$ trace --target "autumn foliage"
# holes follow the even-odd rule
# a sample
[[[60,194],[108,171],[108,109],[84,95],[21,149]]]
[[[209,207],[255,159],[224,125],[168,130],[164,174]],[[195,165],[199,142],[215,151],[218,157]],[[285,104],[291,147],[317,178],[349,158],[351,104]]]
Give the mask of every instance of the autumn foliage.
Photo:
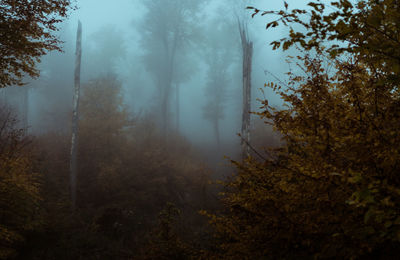
[[[284,104],[276,108],[264,99],[257,114],[265,124],[265,128],[257,126],[252,139],[252,155],[242,161],[231,161],[236,168],[232,175],[222,182],[221,207],[213,199],[214,186],[210,185],[208,169],[199,160],[194,148],[178,133],[161,132],[151,114],[138,115],[123,104],[122,83],[111,73],[86,82],[82,87],[79,130],[77,202],[75,211],[71,210],[69,185],[70,135],[61,132],[47,133],[32,139],[16,126],[16,120],[8,113],[0,113],[0,259],[190,259],[397,259],[400,252],[400,94],[399,86],[400,58],[400,2],[393,0],[363,0],[354,4],[347,0],[338,0],[329,6],[318,1],[309,3],[308,10],[293,9],[284,1],[283,11],[264,11],[251,6],[252,16],[267,16],[267,29],[283,25],[290,27],[288,37],[272,42],[273,49],[296,50],[298,55],[289,59],[298,65],[298,69],[288,72],[288,84],[271,82],[264,84],[279,95]],[[35,75],[34,60],[57,43],[51,36],[32,53],[21,54],[27,63],[14,71],[16,78],[3,71],[0,80],[0,87],[12,83],[19,83],[18,70]],[[68,1],[40,1],[49,8],[46,14],[58,13],[63,16],[69,5]],[[228,82],[225,75],[214,75],[219,83]]]
[[[283,109],[270,106],[267,100],[262,102],[262,111],[258,114],[279,132],[284,143],[280,148],[269,150],[267,159],[261,161],[251,158],[242,163],[236,163],[239,172],[227,182],[223,200],[226,206],[226,213],[209,215],[219,238],[219,257],[228,259],[299,258],[343,258],[386,257],[393,258],[397,255],[400,238],[400,180],[398,176],[400,155],[399,144],[400,100],[397,76],[398,60],[396,55],[400,42],[397,36],[399,25],[397,1],[360,1],[354,6],[348,1],[333,3],[335,11],[324,13],[325,5],[318,2],[309,4],[311,11],[286,9],[279,12],[261,12],[265,15],[277,15],[278,19],[271,21],[267,27],[274,27],[281,23],[302,25],[305,32],[291,29],[288,37],[272,43],[276,48],[296,46],[301,54],[296,58],[303,74],[289,73],[290,82],[286,87],[272,83],[266,84],[280,95],[285,104]],[[255,15],[261,11],[255,8]],[[335,39],[338,45],[331,43]]]
[[[40,74],[35,64],[39,62],[41,57],[50,51],[55,50],[61,51],[60,41],[54,33],[58,30],[57,25],[68,15],[68,11],[73,7],[70,0],[52,0],[34,1],[24,0],[20,1],[10,0],[4,0],[0,2],[0,44],[2,47],[0,50],[0,88],[15,85],[21,85],[23,76],[27,74],[32,77],[36,77]]]
[[[69,139],[66,135],[51,133],[41,136],[38,141],[41,148],[41,159],[45,182],[42,188],[43,198],[44,224],[42,230],[37,230],[33,237],[42,237],[42,243],[35,241],[28,241],[23,252],[26,259],[39,254],[43,258],[69,259],[97,257],[104,257],[112,259],[141,258],[147,259],[150,254],[145,248],[156,250],[158,255],[171,254],[168,249],[172,242],[164,240],[165,225],[170,225],[175,215],[169,217],[165,220],[158,217],[172,202],[180,216],[180,224],[173,224],[174,239],[180,240],[179,235],[189,240],[204,234],[203,227],[207,221],[196,212],[212,200],[208,190],[208,170],[195,157],[190,146],[182,137],[170,135],[167,143],[148,116],[133,116],[122,103],[121,84],[115,76],[111,75],[94,79],[82,86],[82,94],[80,106],[80,132],[78,150],[78,177],[77,208],[75,214],[71,212],[68,187]],[[176,248],[178,254],[187,254],[186,249],[181,252]],[[186,245],[191,248],[196,245]]]
[[[23,130],[17,128],[17,121],[15,116],[10,109],[3,107],[0,113],[0,214],[0,259],[6,259],[16,256],[19,246],[25,242],[26,237],[29,232],[39,226],[40,222],[38,206],[41,199],[39,191],[39,176],[37,166],[37,158],[33,156],[34,148],[30,139],[25,136]]]

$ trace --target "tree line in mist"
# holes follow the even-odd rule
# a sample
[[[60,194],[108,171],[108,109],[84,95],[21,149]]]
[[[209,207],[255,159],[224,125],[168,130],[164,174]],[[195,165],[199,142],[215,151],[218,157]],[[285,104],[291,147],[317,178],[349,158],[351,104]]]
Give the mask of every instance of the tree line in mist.
[[[139,33],[137,61],[128,66],[132,77],[123,78],[118,64],[128,55],[122,34],[113,26],[92,35],[93,50],[81,38],[86,24],[79,25],[74,43],[75,55],[46,56],[40,65],[38,60],[48,52],[60,49],[60,41],[55,35],[58,26],[77,7],[69,1],[40,1],[3,1],[0,5],[0,60],[3,101],[14,106],[3,106],[0,112],[0,259],[296,259],[300,258],[395,259],[398,253],[400,235],[399,143],[399,22],[400,4],[392,0],[351,2],[346,0],[324,4],[317,0],[298,10],[283,0],[282,10],[262,9],[257,3],[248,3],[234,12],[229,4],[221,5],[216,13],[205,18],[203,10],[213,5],[212,1],[147,0],[142,3],[146,11],[136,29]],[[259,109],[254,107],[255,58],[258,53],[249,20],[262,17],[267,31],[288,26],[287,34],[271,43],[273,49],[281,49],[297,55],[287,57],[291,65],[286,78],[276,78],[275,82],[265,82],[265,87],[278,96],[282,105],[276,105],[269,96],[259,100]],[[209,124],[214,141],[212,145],[197,143],[184,136],[182,114],[191,108],[186,105],[182,88],[203,85],[204,104],[201,115]],[[140,113],[126,98],[126,83],[135,85],[129,93],[140,96],[140,89],[150,85],[154,92],[147,107]],[[236,141],[232,145],[222,141],[227,132],[221,131],[224,118],[233,114],[238,119]],[[218,166],[220,154],[234,154],[224,162],[232,166]],[[227,109],[228,101],[234,99],[241,109]],[[34,77],[42,73],[41,79],[24,85],[29,76]],[[235,85],[240,87],[239,95],[232,95]],[[205,75],[201,81],[197,75],[200,70]],[[36,95],[27,89],[37,88]],[[28,121],[36,124],[30,130]]]

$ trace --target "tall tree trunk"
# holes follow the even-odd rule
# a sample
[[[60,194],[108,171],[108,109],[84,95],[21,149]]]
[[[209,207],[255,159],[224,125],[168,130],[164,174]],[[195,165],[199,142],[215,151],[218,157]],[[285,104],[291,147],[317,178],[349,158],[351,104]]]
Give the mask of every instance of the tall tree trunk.
[[[6,99],[7,101],[6,94],[6,88],[2,88],[1,90],[0,88],[0,108],[4,108],[4,107],[6,104]]]
[[[77,179],[77,156],[78,134],[79,112],[80,84],[81,58],[82,48],[81,50],[82,36],[82,26],[80,21],[78,21],[77,37],[76,44],[76,53],[74,81],[73,111],[72,124],[71,154],[70,161],[70,187],[72,208],[74,211],[76,207]]]
[[[179,94],[180,96],[179,87],[179,83],[176,83],[176,101],[175,99],[176,105],[176,129],[177,133],[179,132],[180,116],[180,98]]]
[[[214,123],[214,129],[216,138],[217,150],[219,153],[220,149],[220,140],[219,125],[219,119],[217,118]],[[219,157],[219,154],[218,155]]]
[[[23,97],[22,112],[22,127],[26,135],[28,132],[28,118],[29,94],[29,90],[28,86],[26,86],[22,89],[23,93]]]
[[[241,135],[242,153],[242,158],[247,158],[250,154],[250,136],[251,98],[251,79],[252,65],[253,47],[253,43],[249,39],[247,27],[239,21],[239,29],[241,38],[243,54],[243,107]]]
[[[173,81],[174,71],[174,62],[179,35],[178,32],[175,32],[173,40],[171,44],[168,43],[168,39],[164,39],[163,43],[167,59],[166,78],[161,109],[162,117],[162,128],[164,133],[164,139],[166,140],[168,129],[169,131],[169,118],[168,118],[170,110],[170,105],[169,107],[170,102],[172,85]]]
[[[169,111],[170,92],[170,87],[171,85],[172,84],[167,82],[163,90],[162,104],[161,108],[162,122],[162,128],[164,139],[166,140],[168,128],[169,128],[168,125],[169,119],[168,121]]]

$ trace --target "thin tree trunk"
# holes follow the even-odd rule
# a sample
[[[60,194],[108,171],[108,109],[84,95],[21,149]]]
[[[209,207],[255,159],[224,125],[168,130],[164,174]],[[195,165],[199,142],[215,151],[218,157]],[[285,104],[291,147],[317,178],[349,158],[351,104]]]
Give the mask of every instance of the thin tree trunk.
[[[72,208],[74,211],[76,207],[77,179],[77,156],[78,134],[79,112],[80,85],[81,58],[82,49],[81,51],[82,33],[82,26],[80,21],[78,21],[77,37],[76,46],[76,53],[74,83],[73,111],[72,124],[71,154],[70,161],[70,187]]]
[[[251,98],[251,81],[252,63],[253,47],[253,43],[249,40],[247,28],[239,20],[239,29],[241,37],[242,46],[243,54],[243,103],[242,126],[241,133],[242,155],[242,159],[247,158],[250,154],[250,136]]]
[[[180,98],[179,94],[180,96],[179,87],[179,83],[176,83],[176,101],[175,99],[176,103],[176,129],[177,133],[179,132],[180,116]]]
[[[162,104],[161,108],[162,122],[162,128],[164,139],[166,140],[169,127],[169,123],[170,99],[170,94],[171,84],[169,80],[168,79],[164,89],[163,90]]]
[[[219,125],[219,120],[218,117],[215,121],[214,125],[214,129],[216,138],[217,150],[219,153],[220,149],[220,140]]]
[[[22,126],[25,133],[26,135],[28,132],[28,115],[29,97],[29,89],[26,85],[22,90],[23,92],[22,117],[23,121],[22,122],[23,125]]]
[[[172,85],[173,81],[174,69],[174,62],[175,56],[178,40],[178,32],[175,32],[174,38],[171,44],[171,50],[169,46],[167,39],[164,39],[164,48],[166,52],[167,64],[168,67],[166,68],[167,74],[163,96],[162,104],[161,109],[163,125],[162,126],[164,138],[166,140],[168,129],[169,131],[169,120],[168,115],[169,117],[170,108],[169,104],[170,102]]]

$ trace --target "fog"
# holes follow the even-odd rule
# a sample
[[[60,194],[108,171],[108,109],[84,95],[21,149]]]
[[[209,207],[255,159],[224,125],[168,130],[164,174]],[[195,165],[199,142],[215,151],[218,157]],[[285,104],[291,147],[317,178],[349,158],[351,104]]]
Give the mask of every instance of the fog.
[[[163,63],[160,33],[157,37],[157,26],[173,22],[173,16],[162,17],[157,13],[169,5],[150,10],[146,1],[132,0],[120,0],[112,4],[104,0],[86,0],[77,2],[78,10],[72,11],[68,19],[59,26],[59,35],[63,42],[63,53],[52,52],[43,58],[40,64],[41,76],[36,80],[26,79],[28,87],[28,106],[26,118],[30,133],[44,133],[50,131],[58,131],[69,132],[72,101],[74,60],[77,21],[81,21],[83,25],[81,84],[101,76],[113,74],[122,84],[123,101],[131,113],[137,115],[152,114],[154,121],[160,123],[160,108],[163,89],[158,86],[157,80],[166,80],[165,76],[160,75],[163,71],[153,66]],[[212,54],[209,50],[213,42],[217,42],[216,47],[229,52],[230,58],[226,65],[228,81],[224,87],[223,114],[219,123],[221,144],[225,148],[219,157],[223,155],[233,156],[239,148],[240,140],[237,135],[240,131],[242,102],[241,55],[240,38],[237,23],[238,17],[246,22],[254,48],[252,75],[252,110],[257,111],[260,104],[257,100],[267,98],[270,104],[279,105],[280,101],[271,90],[263,87],[265,82],[280,80],[285,81],[288,68],[285,58],[290,52],[273,51],[269,43],[283,36],[285,28],[265,30],[266,18],[259,16],[251,18],[251,12],[245,6],[255,6],[269,10],[283,8],[283,2],[273,1],[239,1],[235,2],[205,0],[186,4],[192,18],[182,24],[189,33],[176,53],[176,69],[171,84],[180,83],[179,99],[179,124],[174,106],[175,94],[168,98],[168,131],[176,130],[193,144],[203,148],[215,147],[215,136],[212,124],[204,116],[204,110],[212,90],[206,93],[207,75]],[[15,99],[15,90],[7,90],[9,100]],[[295,8],[299,1],[288,1]],[[180,129],[174,129],[178,123]]]
[[[154,75],[146,67],[148,60],[154,58],[152,62],[157,63],[157,52],[146,60],[146,52],[154,52],[156,49],[146,49],[144,36],[146,32],[146,21],[157,19],[157,11],[147,11],[145,1],[133,0],[120,0],[112,4],[104,0],[86,0],[77,2],[78,9],[71,12],[69,19],[60,25],[59,36],[64,41],[62,53],[53,52],[44,57],[40,65],[41,77],[34,81],[28,79],[29,93],[29,112],[28,119],[29,131],[33,133],[68,127],[68,118],[65,114],[72,103],[73,74],[76,28],[79,19],[83,25],[82,84],[96,77],[110,73],[115,74],[122,83],[124,102],[132,113],[144,113],[156,111],[161,91],[155,85]],[[197,30],[184,48],[180,49],[182,67],[188,70],[184,76],[180,94],[180,104],[181,108],[179,132],[194,143],[212,144],[214,140],[212,128],[202,114],[203,108],[206,103],[205,87],[207,79],[207,48],[210,40],[218,41],[226,45],[222,48],[230,49],[232,57],[229,72],[230,81],[225,91],[226,98],[224,112],[225,116],[221,122],[221,138],[223,143],[238,143],[237,133],[240,132],[241,116],[241,58],[240,42],[236,19],[238,15],[247,22],[251,38],[255,45],[252,76],[252,109],[256,110],[258,106],[257,99],[265,97],[260,90],[266,82],[275,80],[273,76],[283,79],[288,67],[285,61],[286,54],[271,49],[270,42],[281,37],[281,29],[265,31],[266,18],[257,16],[253,19],[249,18],[251,14],[245,7],[251,5],[269,9],[280,9],[284,4],[277,1],[254,1],[233,3],[221,1],[200,1],[195,12]],[[264,89],[270,103],[279,104],[279,102],[270,90]],[[217,26],[224,26],[224,37],[213,32]],[[51,113],[52,120],[44,118]],[[172,121],[176,120],[174,115],[170,115]],[[288,1],[292,4],[300,1]],[[147,41],[156,41],[157,37]]]
[[[27,121],[30,133],[44,133],[50,131],[62,131],[66,133],[70,131],[70,114],[72,103],[74,60],[77,21],[81,21],[83,25],[81,85],[99,76],[113,74],[122,84],[123,101],[133,115],[151,114],[152,118],[161,127],[160,109],[163,89],[158,86],[157,80],[167,80],[153,65],[162,63],[162,47],[159,42],[161,38],[153,34],[162,29],[153,27],[161,25],[155,20],[164,19],[161,23],[173,22],[174,16],[160,17],[157,12],[168,6],[150,10],[146,1],[134,0],[121,0],[111,3],[104,0],[77,1],[77,10],[72,11],[68,19],[60,25],[59,36],[64,41],[62,53],[52,52],[43,58],[40,65],[41,77],[36,80],[27,79],[29,88]],[[224,87],[223,114],[219,123],[221,144],[221,153],[217,157],[224,163],[223,155],[234,156],[240,153],[240,138],[236,135],[240,132],[241,124],[242,94],[242,68],[240,38],[237,23],[237,17],[247,22],[250,38],[254,44],[252,75],[252,110],[257,111],[260,104],[258,100],[267,98],[270,104],[279,106],[281,102],[270,89],[264,87],[264,83],[279,80],[285,81],[289,67],[285,60],[287,55],[293,55],[293,51],[286,52],[273,51],[269,43],[274,40],[282,38],[287,29],[282,27],[265,30],[265,24],[271,18],[259,16],[252,18],[250,10],[246,10],[245,6],[254,6],[268,10],[276,10],[283,7],[283,1],[219,1],[205,0],[190,4],[192,20],[182,24],[191,33],[176,53],[176,74],[172,78],[172,87],[178,82],[180,86],[179,99],[179,123],[174,106],[175,94],[168,98],[169,105],[167,119],[168,131],[176,131],[200,149],[214,150],[216,139],[212,124],[204,117],[204,110],[212,91],[206,94],[209,64],[206,59],[212,58],[209,49],[213,41],[219,42],[219,48],[229,51],[230,59],[226,67],[229,80]],[[300,1],[287,1],[293,8],[305,5]],[[257,116],[252,115],[255,121]],[[151,21],[156,21],[150,26]],[[178,123],[179,129],[175,127]]]
[[[253,18],[249,5],[268,10],[278,10],[284,7],[283,2],[270,1],[186,0],[76,0],[77,10],[71,10],[68,18],[58,25],[57,35],[62,41],[62,52],[53,51],[42,57],[37,66],[41,75],[35,79],[24,77],[25,86],[10,86],[0,90],[0,102],[10,107],[17,120],[16,128],[24,131],[13,134],[14,120],[10,124],[10,135],[3,138],[23,135],[30,143],[27,147],[30,160],[25,160],[29,174],[38,172],[38,180],[32,179],[27,189],[38,193],[32,207],[40,224],[22,245],[21,257],[29,260],[33,256],[43,259],[131,259],[139,255],[146,259],[160,259],[147,252],[159,238],[158,231],[170,233],[172,222],[176,223],[173,229],[185,242],[194,240],[197,248],[211,248],[212,244],[207,218],[199,214],[200,210],[221,210],[218,194],[223,188],[215,182],[234,176],[238,169],[231,163],[252,156],[259,159],[265,156],[264,147],[280,145],[280,137],[256,115],[249,112],[260,112],[261,101],[267,99],[269,104],[279,107],[283,103],[272,90],[264,87],[266,82],[287,82],[287,55],[295,55],[296,51],[273,51],[270,43],[287,35],[287,28],[281,27],[266,30],[265,25],[272,18],[258,15]],[[77,30],[79,20],[82,25],[82,50],[80,76],[80,96],[75,93]],[[10,119],[1,112],[0,119],[6,122]],[[159,249],[169,249],[161,239]],[[295,7],[300,2],[292,0],[288,2]],[[36,236],[45,238],[36,243]],[[78,106],[72,106],[79,96]]]
[[[229,59],[225,61],[226,76],[229,80],[225,82],[223,93],[222,115],[219,123],[221,148],[220,160],[223,155],[234,156],[238,152],[240,140],[237,135],[240,131],[241,123],[242,91],[241,74],[241,50],[237,19],[245,20],[254,48],[252,75],[252,110],[257,111],[260,103],[256,100],[267,98],[271,104],[279,105],[281,103],[270,89],[264,89],[264,83],[278,79],[284,81],[288,66],[285,61],[286,54],[279,51],[273,51],[269,43],[274,40],[281,38],[284,28],[265,30],[266,18],[260,16],[250,19],[251,12],[244,8],[249,5],[269,9],[280,9],[284,4],[276,1],[254,1],[233,3],[229,1],[187,1],[185,7],[190,14],[182,21],[174,21],[174,15],[163,17],[163,8],[174,8],[174,3],[148,9],[152,6],[145,1],[133,0],[120,0],[112,4],[104,0],[86,0],[77,2],[78,10],[72,11],[68,19],[59,26],[59,36],[63,41],[63,53],[52,52],[43,58],[40,64],[41,76],[37,80],[26,79],[28,87],[28,106],[26,118],[30,133],[44,133],[50,131],[69,132],[72,101],[75,42],[76,38],[76,27],[79,19],[83,24],[81,84],[105,75],[114,75],[122,84],[123,102],[133,115],[152,114],[153,119],[161,127],[160,108],[163,91],[159,81],[169,80],[163,74],[163,69],[156,66],[164,63],[161,42],[162,29],[169,30],[168,26],[181,26],[187,35],[182,36],[182,43],[176,51],[175,70],[171,84],[172,88],[179,83],[179,120],[175,107],[176,100],[175,94],[168,98],[167,131],[176,131],[199,148],[208,149],[215,146],[215,132],[211,123],[203,114],[208,100],[213,94],[213,89],[207,91],[207,79],[213,54],[210,48],[218,48],[227,52]],[[5,90],[8,94],[8,100],[15,99],[15,90]],[[289,4],[298,3],[292,0]]]
[[[392,149],[398,140],[395,120],[398,115],[398,83],[386,77],[397,74],[398,61],[380,49],[388,45],[388,52],[398,49],[397,31],[386,30],[384,26],[399,26],[394,7],[400,9],[393,1],[367,1],[351,8],[348,1],[326,6],[315,0],[317,13],[304,0],[72,0],[75,5],[54,32],[61,41],[61,51],[50,51],[37,60],[38,78],[21,75],[11,67],[19,65],[29,74],[30,58],[37,57],[25,35],[33,32],[45,39],[44,33],[37,32],[30,13],[42,15],[43,3],[58,6],[61,17],[64,2],[54,0],[36,1],[0,1],[0,34],[5,36],[0,46],[10,64],[4,62],[0,95],[0,259],[249,259],[264,259],[270,256],[315,257],[374,255],[398,247],[399,199],[395,175],[399,152]],[[272,48],[274,41],[287,44],[290,37],[294,44],[286,50]],[[277,15],[270,12],[285,9],[299,20],[285,20],[283,12]],[[10,75],[23,80],[22,86],[10,86]],[[313,31],[305,37],[307,43],[290,32],[305,33],[305,29]],[[341,48],[350,39],[348,47],[338,50],[328,48],[334,44]],[[323,15],[339,9],[334,18]],[[347,10],[359,10],[357,16]],[[279,25],[269,23],[280,18]],[[18,64],[12,60],[25,59]]]
[[[215,1],[210,0],[198,1],[178,1],[161,6],[151,6],[149,2],[137,0],[121,0],[111,3],[105,0],[77,1],[77,10],[71,11],[70,17],[59,26],[59,37],[63,40],[62,53],[52,52],[44,57],[39,65],[41,75],[37,80],[26,79],[28,90],[14,90],[10,87],[2,92],[4,97],[20,111],[20,116],[28,127],[28,132],[32,134],[43,134],[49,132],[70,133],[72,106],[76,32],[78,20],[83,23],[82,50],[81,85],[100,77],[113,74],[122,85],[123,102],[133,117],[148,115],[163,132],[174,132],[182,136],[197,148],[209,165],[226,164],[225,156],[237,158],[240,153],[240,139],[237,135],[241,130],[242,108],[242,53],[237,19],[245,21],[254,49],[252,73],[252,111],[257,111],[260,105],[259,100],[267,98],[271,104],[280,106],[280,101],[270,89],[264,88],[264,83],[279,80],[285,81],[288,68],[285,58],[290,52],[273,51],[269,43],[283,36],[285,28],[265,30],[265,25],[269,18],[258,16],[251,18],[251,13],[245,6],[255,6],[269,10],[283,8],[283,2],[273,1]],[[168,79],[165,62],[162,43],[162,35],[177,26],[182,27],[183,35],[175,53],[172,79]],[[210,76],[216,65],[212,67],[215,51],[224,52],[225,58],[221,58],[220,70],[224,71],[226,79],[219,90],[207,86]],[[205,114],[210,102],[219,103],[221,114],[217,120],[219,128],[218,148],[216,151],[216,133],[213,124]],[[183,18],[174,21],[174,9],[179,7],[188,12]],[[170,93],[164,93],[163,83],[170,80]],[[173,93],[179,84],[179,109],[176,105],[178,94]],[[162,107],[163,95],[167,95],[168,103]],[[27,95],[27,104],[20,102],[21,96]],[[219,91],[222,99],[211,101]],[[294,8],[299,1],[288,1]],[[252,115],[253,120],[258,121],[257,116]]]

